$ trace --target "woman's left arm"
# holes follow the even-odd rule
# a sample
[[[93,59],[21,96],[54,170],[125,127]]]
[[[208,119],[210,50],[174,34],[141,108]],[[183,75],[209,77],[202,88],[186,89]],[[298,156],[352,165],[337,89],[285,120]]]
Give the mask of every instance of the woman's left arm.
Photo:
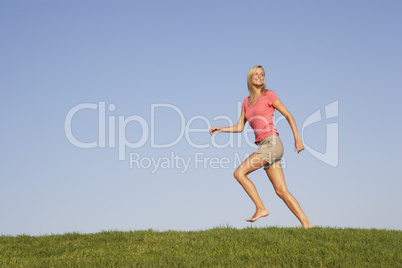
[[[293,117],[284,105],[283,105],[279,99],[275,101],[274,101],[272,105],[272,106],[280,112],[287,120],[292,130],[294,136],[295,142],[295,151],[299,152],[298,153],[303,150],[304,150],[304,146],[299,135],[295,121]]]

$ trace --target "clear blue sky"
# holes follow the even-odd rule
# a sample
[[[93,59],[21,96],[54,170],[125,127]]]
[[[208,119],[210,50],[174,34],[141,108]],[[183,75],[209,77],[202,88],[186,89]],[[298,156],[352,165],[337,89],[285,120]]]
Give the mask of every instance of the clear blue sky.
[[[0,87],[1,91],[0,172],[0,234],[44,234],[74,232],[98,232],[102,230],[198,230],[228,225],[238,228],[270,226],[294,227],[300,224],[275,193],[263,169],[250,175],[271,215],[251,225],[243,220],[254,213],[253,203],[233,177],[237,157],[255,151],[252,133],[218,134],[213,141],[206,131],[210,125],[225,126],[238,120],[238,104],[247,96],[246,75],[249,68],[260,63],[265,67],[267,84],[279,97],[295,118],[300,132],[304,123],[317,111],[321,111],[322,120],[305,128],[303,136],[307,146],[322,153],[337,142],[336,153],[337,165],[332,166],[315,157],[308,149],[298,155],[293,150],[293,136],[285,120],[278,120],[277,129],[285,146],[284,169],[288,187],[316,226],[402,229],[401,145],[402,25],[402,3],[398,1],[131,1],[26,1],[2,1],[0,5]],[[71,133],[79,142],[97,142],[98,147],[87,149],[75,147],[66,135],[65,122],[71,109],[90,104],[97,109],[80,109],[71,119]],[[105,103],[105,148],[99,138],[99,110]],[[338,100],[336,117],[325,119],[325,106]],[[338,125],[337,139],[327,139],[327,124]],[[125,137],[131,143],[145,142],[138,148],[118,147]],[[156,144],[168,144],[178,139],[178,143],[166,148],[154,148],[152,138]],[[154,169],[151,160],[164,162],[165,166]],[[179,158],[190,162],[187,170],[180,165]],[[130,156],[136,158],[140,167],[130,164]],[[200,132],[185,133],[180,131],[198,128]],[[224,161],[218,169],[213,161]],[[120,151],[126,160],[118,160]],[[232,140],[234,146],[223,146]],[[202,145],[207,148],[196,148],[195,144]]]

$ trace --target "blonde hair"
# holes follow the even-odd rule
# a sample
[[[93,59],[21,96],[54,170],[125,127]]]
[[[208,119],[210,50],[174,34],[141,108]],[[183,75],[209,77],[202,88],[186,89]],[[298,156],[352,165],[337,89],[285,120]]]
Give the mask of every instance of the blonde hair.
[[[251,83],[251,79],[252,77],[255,73],[258,68],[260,68],[263,70],[264,74],[264,79],[265,77],[265,71],[262,65],[257,65],[253,67],[248,71],[247,78],[247,84],[250,96],[250,99],[253,99],[255,94],[255,88],[253,84]],[[264,92],[266,91],[265,79],[264,82],[260,89],[262,94]]]

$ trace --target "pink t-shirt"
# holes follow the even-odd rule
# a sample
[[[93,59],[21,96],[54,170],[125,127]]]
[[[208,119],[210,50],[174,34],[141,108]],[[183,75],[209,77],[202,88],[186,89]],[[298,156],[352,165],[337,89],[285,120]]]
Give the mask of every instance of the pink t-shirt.
[[[273,123],[273,113],[275,109],[272,105],[275,101],[279,99],[275,93],[270,90],[268,90],[260,95],[256,103],[252,106],[249,105],[249,97],[246,97],[243,102],[242,108],[245,112],[245,116],[250,125],[254,131],[255,137],[255,142],[258,142],[271,135],[279,135]]]

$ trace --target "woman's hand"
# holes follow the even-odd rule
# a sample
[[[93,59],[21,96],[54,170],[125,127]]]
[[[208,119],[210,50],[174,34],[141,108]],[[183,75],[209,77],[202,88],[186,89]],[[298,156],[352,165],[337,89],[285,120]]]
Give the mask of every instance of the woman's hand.
[[[214,134],[216,134],[222,131],[220,127],[211,127],[209,131],[211,136]]]
[[[304,146],[300,138],[297,138],[295,141],[295,151],[298,153],[302,151],[303,149],[304,151]]]
[[[293,134],[295,138],[295,151],[298,153],[304,150],[304,146],[302,142],[298,133],[296,124],[293,117],[287,109],[281,102],[278,98],[272,105],[272,106],[280,112],[287,120],[292,130]]]

